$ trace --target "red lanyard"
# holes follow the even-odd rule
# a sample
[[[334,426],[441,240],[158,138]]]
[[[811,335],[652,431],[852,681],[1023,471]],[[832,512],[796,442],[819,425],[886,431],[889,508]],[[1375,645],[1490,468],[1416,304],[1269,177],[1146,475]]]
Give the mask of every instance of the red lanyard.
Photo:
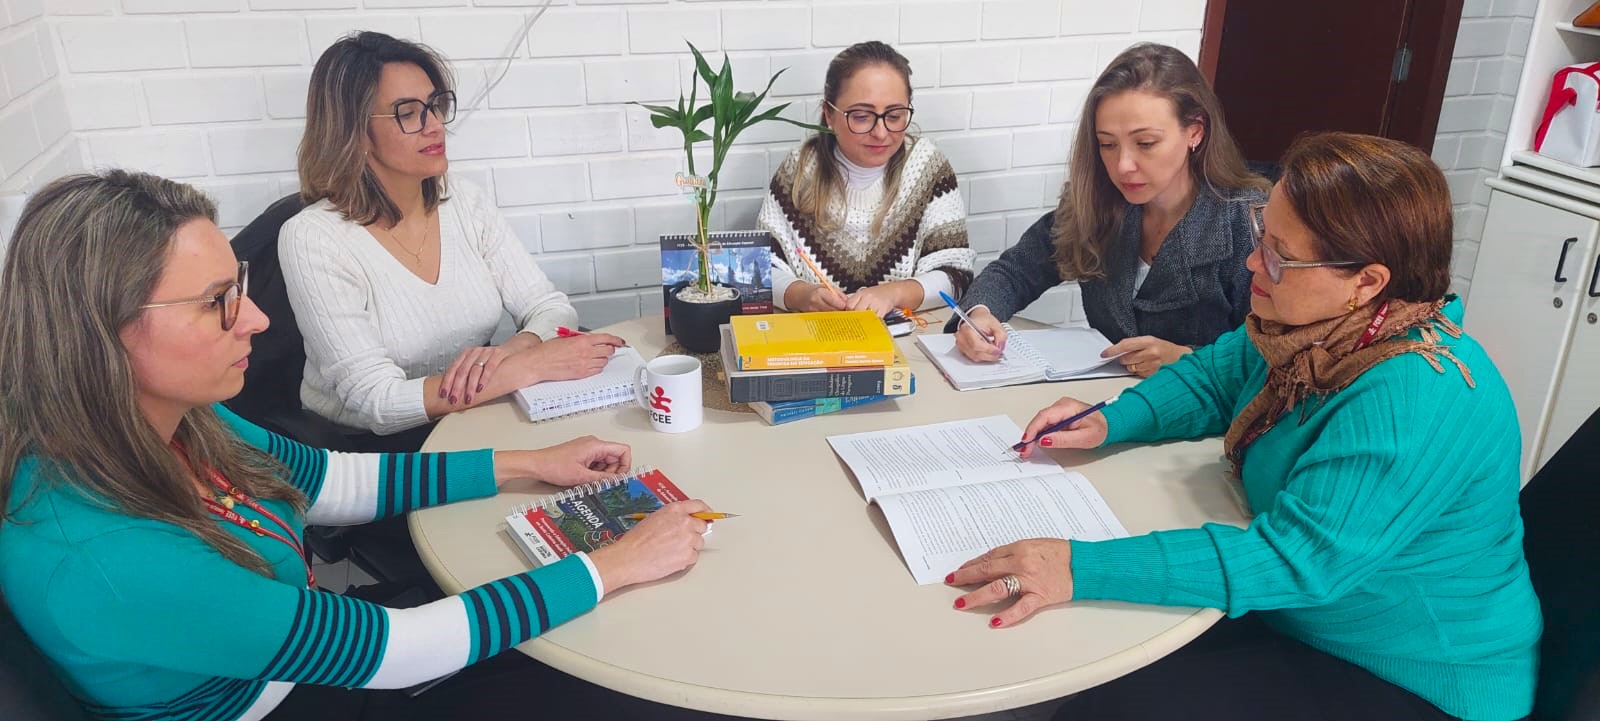
[[[1389,303],[1385,300],[1379,307],[1365,331],[1353,348],[1351,352],[1358,351],[1371,344],[1384,324],[1389,310]]]
[[[215,468],[206,468],[206,477],[209,483],[221,493],[217,498],[206,497],[202,500],[210,513],[226,521],[261,536],[269,537],[290,547],[305,564],[308,588],[315,588],[316,583],[312,566],[302,544],[288,523],[231,484]],[[232,509],[235,503],[240,503],[268,519],[282,529],[282,534],[268,528],[263,528],[259,520],[248,520]],[[175,439],[170,443],[193,472],[199,473],[189,461],[181,443]]]

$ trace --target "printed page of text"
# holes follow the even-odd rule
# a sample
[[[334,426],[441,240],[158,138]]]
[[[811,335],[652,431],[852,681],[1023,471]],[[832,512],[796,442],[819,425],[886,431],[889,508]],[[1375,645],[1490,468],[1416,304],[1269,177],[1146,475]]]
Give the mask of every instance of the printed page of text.
[[[1060,466],[1041,453],[1026,462],[1009,448],[1021,438],[1022,430],[1007,415],[996,416],[882,431],[833,436],[827,441],[856,475],[869,502],[896,493],[1042,475],[1060,471]]]
[[[886,496],[878,500],[903,555],[918,584],[941,583],[945,576],[967,561],[997,547],[1020,540],[1036,538],[1103,540],[1128,536],[1127,532],[1086,477],[1074,472],[1057,471],[1048,475]]]

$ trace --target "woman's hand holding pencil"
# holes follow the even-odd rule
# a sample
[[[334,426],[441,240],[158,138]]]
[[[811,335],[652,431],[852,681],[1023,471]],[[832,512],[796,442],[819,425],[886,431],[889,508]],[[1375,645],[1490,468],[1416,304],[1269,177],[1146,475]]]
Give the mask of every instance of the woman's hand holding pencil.
[[[1115,397],[1093,405],[1068,397],[1064,397],[1038,412],[1025,429],[1020,443],[1012,447],[1025,459],[1030,457],[1035,447],[1081,449],[1096,448],[1103,444],[1108,436],[1108,424],[1103,414],[1099,412],[1106,405],[1115,401]]]

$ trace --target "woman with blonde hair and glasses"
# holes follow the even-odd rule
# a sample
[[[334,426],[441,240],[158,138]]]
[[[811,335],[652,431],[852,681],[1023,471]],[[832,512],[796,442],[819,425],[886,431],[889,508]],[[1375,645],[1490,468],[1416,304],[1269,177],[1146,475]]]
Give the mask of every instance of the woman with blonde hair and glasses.
[[[1046,605],[1077,599],[1220,608],[1228,617],[1171,657],[1070,699],[1057,721],[1189,718],[1432,721],[1510,721],[1527,717],[1533,706],[1542,618],[1523,551],[1517,418],[1507,386],[1482,347],[1460,331],[1462,303],[1449,294],[1453,207],[1445,178],[1425,152],[1398,141],[1346,133],[1301,137],[1285,154],[1282,178],[1257,217],[1257,248],[1248,259],[1252,311],[1245,324],[1123,392],[1117,402],[1059,432],[1041,435],[1046,428],[1088,407],[1066,397],[1035,415],[1023,437],[1047,448],[1088,448],[1220,435],[1251,521],[1245,528],[1216,524],[1099,542],[1030,539],[992,550],[953,573],[948,582],[976,588],[955,601],[956,609],[979,608],[1014,596],[1014,603],[983,618],[992,628],[1010,628]]]
[[[1221,105],[1194,63],[1178,49],[1158,44],[1138,44],[1116,57],[1092,86],[1084,103],[1059,204],[1025,231],[1018,243],[984,268],[962,302],[977,328],[951,322],[946,329],[957,333],[957,346],[967,358],[986,363],[1000,359],[1007,335],[1001,324],[1062,281],[1077,281],[1088,323],[1115,344],[1109,351],[1130,371],[1143,377],[1239,325],[1249,309],[1248,273],[1244,264],[1251,247],[1248,207],[1264,200],[1268,182],[1249,171],[1224,121]]]
[[[869,41],[845,48],[829,63],[824,82],[821,122],[833,132],[816,134],[791,153],[774,174],[757,223],[773,236],[773,291],[775,304],[782,309],[807,311],[867,309],[883,316],[893,311],[941,305],[940,292],[960,297],[971,280],[975,253],[968,247],[964,206],[951,165],[929,139],[909,135],[913,115],[910,65],[905,57],[883,42]]]
[[[558,338],[558,327],[577,327],[577,312],[541,271],[488,196],[462,179],[448,174],[446,125],[456,117],[456,99],[448,65],[429,48],[379,33],[364,32],[336,41],[319,59],[310,78],[305,132],[299,148],[300,197],[310,205],[282,227],[279,252],[291,304],[305,341],[307,359],[301,397],[304,406],[340,425],[379,436],[358,436],[354,446],[375,450],[416,450],[432,420],[538,382],[586,377],[599,372],[622,339],[604,333]],[[498,346],[487,345],[508,311],[520,331]]]
[[[696,500],[671,504],[639,523],[615,544],[414,608],[393,609],[317,590],[303,535],[306,524],[354,525],[432,505],[483,497],[536,480],[563,486],[594,481],[630,466],[629,447],[588,437],[540,450],[402,454],[344,454],[308,447],[251,425],[219,405],[241,389],[253,338],[269,321],[247,297],[247,276],[215,222],[215,206],[194,188],[144,174],[115,171],[59,179],[28,200],[7,253],[0,283],[0,571],[0,595],[59,677],[96,718],[173,719],[179,721],[488,718],[531,699],[554,717],[608,716],[611,695],[512,654],[466,671],[416,698],[396,691],[480,663],[593,608],[604,593],[681,571],[696,560],[706,525],[688,514],[706,507]]]

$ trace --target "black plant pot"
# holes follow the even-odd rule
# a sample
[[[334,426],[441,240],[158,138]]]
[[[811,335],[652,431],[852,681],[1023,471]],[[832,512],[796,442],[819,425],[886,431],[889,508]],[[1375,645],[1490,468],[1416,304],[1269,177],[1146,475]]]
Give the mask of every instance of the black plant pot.
[[[729,322],[730,317],[741,312],[741,298],[737,289],[733,289],[735,296],[730,300],[706,303],[686,302],[679,297],[680,290],[671,293],[668,310],[673,334],[686,350],[696,353],[715,353],[720,349],[721,341],[720,326]]]

